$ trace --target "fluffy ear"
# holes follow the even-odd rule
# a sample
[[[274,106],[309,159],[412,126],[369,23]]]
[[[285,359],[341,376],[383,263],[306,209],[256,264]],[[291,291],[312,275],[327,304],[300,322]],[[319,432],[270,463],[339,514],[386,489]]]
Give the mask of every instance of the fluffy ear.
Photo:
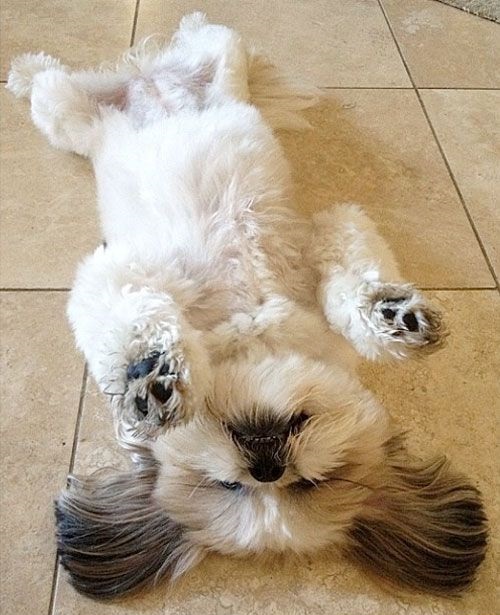
[[[72,478],[68,489],[61,494],[55,504],[56,512],[58,552],[62,566],[69,572],[72,585],[81,593],[94,598],[112,598],[155,583],[165,577],[176,577],[196,563],[202,556],[201,551],[186,540],[182,527],[170,519],[152,497],[158,470],[152,461],[145,466],[121,474],[117,474],[103,478],[98,476],[82,480]]]
[[[451,595],[458,594],[469,587],[485,555],[487,535],[486,519],[479,492],[464,479],[449,472],[446,459],[435,459],[428,463],[419,463],[408,459],[390,465],[388,485],[375,492],[368,501],[364,510],[355,520],[350,530],[348,551],[362,564],[390,580],[398,581],[408,586],[431,593]]]

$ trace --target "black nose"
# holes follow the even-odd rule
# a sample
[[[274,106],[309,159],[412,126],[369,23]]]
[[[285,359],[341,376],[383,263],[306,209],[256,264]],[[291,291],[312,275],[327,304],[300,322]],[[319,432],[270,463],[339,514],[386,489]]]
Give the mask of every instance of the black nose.
[[[273,482],[279,479],[283,474],[285,470],[284,466],[276,464],[257,464],[249,468],[249,472],[253,478],[260,482]]]

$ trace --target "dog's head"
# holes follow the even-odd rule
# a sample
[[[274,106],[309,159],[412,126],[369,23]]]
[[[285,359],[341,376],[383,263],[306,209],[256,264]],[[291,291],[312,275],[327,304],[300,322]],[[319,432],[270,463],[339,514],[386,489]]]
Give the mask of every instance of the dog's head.
[[[291,549],[301,553],[336,544],[387,577],[433,592],[454,593],[469,585],[485,551],[485,521],[478,493],[461,479],[450,474],[442,463],[414,464],[398,441],[388,417],[378,403],[347,373],[298,356],[267,358],[258,362],[232,362],[220,365],[206,410],[188,424],[173,429],[157,440],[147,480],[137,472],[107,481],[112,487],[75,488],[59,499],[59,547],[63,564],[67,567],[77,588],[87,594],[108,596],[127,591],[166,574],[175,576],[197,561],[206,549],[232,554]],[[96,578],[96,561],[100,572]]]
[[[156,495],[175,519],[189,527],[193,537],[204,545],[227,553],[256,552],[266,549],[281,550],[288,548],[298,551],[314,550],[337,541],[361,503],[371,492],[365,481],[384,461],[384,441],[389,438],[388,418],[377,402],[346,373],[298,356],[264,358],[259,362],[248,361],[223,363],[217,369],[212,397],[207,401],[207,411],[188,424],[168,433],[157,441],[154,452],[161,466]]]

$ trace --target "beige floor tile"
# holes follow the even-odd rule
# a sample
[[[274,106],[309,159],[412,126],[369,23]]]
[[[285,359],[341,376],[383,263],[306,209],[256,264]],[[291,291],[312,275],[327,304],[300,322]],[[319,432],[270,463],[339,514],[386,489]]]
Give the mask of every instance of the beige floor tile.
[[[107,466],[116,468],[127,467],[129,457],[125,451],[118,445],[115,437],[108,400],[104,395],[100,393],[95,383],[89,375],[82,410],[82,415],[74,467],[75,474],[82,473],[87,473]]]
[[[292,161],[297,187],[297,198],[304,210],[315,211],[336,202],[359,202],[379,225],[381,231],[393,248],[407,278],[424,287],[493,286],[493,281],[413,90],[337,90],[327,92],[325,101],[320,108],[309,110],[308,115],[314,130],[286,135],[284,142],[287,154]]]
[[[421,87],[488,88],[500,87],[500,37],[498,24],[475,16],[433,0],[381,0],[416,85]]]
[[[183,15],[199,10],[205,11],[211,21],[221,23],[235,28],[247,38],[262,47],[276,63],[289,69],[299,76],[321,86],[410,86],[408,78],[380,9],[376,0],[316,0],[312,2],[304,0],[253,0],[241,0],[230,2],[223,0],[209,0],[200,4],[197,0],[141,0],[137,27],[136,42],[140,37],[154,33],[172,34]]]
[[[0,93],[1,116],[0,167],[1,202],[0,255],[0,284],[4,287],[67,287],[71,284],[77,262],[83,254],[93,249],[100,240],[96,212],[94,182],[89,163],[79,157],[53,149],[31,123],[29,105],[24,101],[17,100],[3,89]]]
[[[474,592],[466,597],[458,612],[467,615],[498,612],[497,581],[500,570],[498,556],[500,545],[500,503],[498,496],[500,485],[500,382],[497,377],[500,372],[500,301],[496,291],[441,292],[433,293],[436,302],[443,308],[450,331],[450,336],[444,349],[421,363],[391,366],[365,365],[362,371],[364,382],[394,415],[402,426],[410,428],[409,440],[411,449],[418,455],[433,453],[446,453],[456,469],[470,476],[483,493],[491,531],[489,552]],[[444,613],[454,613],[451,606]]]
[[[19,615],[46,615],[50,598],[53,569],[55,558],[54,543],[53,498],[64,483],[70,459],[83,370],[82,361],[76,357],[64,314],[67,293],[35,293],[15,292],[1,294],[2,364],[1,389],[0,447],[2,459],[1,513],[0,519],[2,575],[0,603],[4,612]]]
[[[84,67],[110,59],[123,52],[129,46],[135,8],[136,0],[80,0],[73,2],[66,0],[2,0],[1,9],[2,35],[0,41],[1,69],[1,78],[5,80],[11,59],[20,53],[42,51],[61,58],[70,65]]]
[[[68,584],[63,573],[59,578],[53,615],[128,615],[133,612],[148,615],[191,615],[195,613],[254,615],[274,615],[284,613],[295,615],[360,615],[368,612],[374,615],[420,615],[431,612],[435,615],[482,615],[495,612],[495,582],[496,574],[494,554],[498,540],[498,508],[494,501],[498,472],[495,449],[498,438],[498,421],[495,414],[500,393],[495,375],[500,367],[494,354],[499,342],[500,325],[497,295],[491,291],[437,292],[435,298],[445,310],[452,331],[447,348],[423,362],[384,366],[363,365],[362,378],[394,414],[403,427],[409,429],[411,447],[420,455],[446,451],[457,468],[467,473],[483,491],[492,526],[492,549],[482,570],[476,589],[462,600],[452,601],[423,596],[391,595],[347,561],[333,556],[317,556],[297,561],[289,557],[271,564],[212,556],[171,589],[164,585],[149,593],[116,603],[99,604],[77,595]],[[77,450],[77,468],[83,473],[87,468],[95,469],[99,458],[110,464],[109,453],[104,453],[102,447],[116,448],[111,442],[110,419],[91,385],[81,427],[82,443]],[[94,457],[90,451],[93,440],[99,453]]]
[[[442,90],[422,91],[423,100],[439,139],[490,260],[498,275],[500,271],[500,214],[499,201],[500,179],[500,91]]]

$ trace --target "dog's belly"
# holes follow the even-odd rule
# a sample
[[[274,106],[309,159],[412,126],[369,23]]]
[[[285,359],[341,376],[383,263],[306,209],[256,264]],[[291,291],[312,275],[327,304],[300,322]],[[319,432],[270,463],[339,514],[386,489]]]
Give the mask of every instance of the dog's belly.
[[[282,202],[286,197],[289,185],[288,166],[274,137],[256,109],[241,103],[232,103],[200,112],[187,112],[164,118],[141,129],[136,128],[126,115],[117,111],[108,117],[101,148],[94,160],[103,233],[107,243],[126,242],[148,250],[166,253],[188,252],[195,258],[213,252],[218,253],[231,242],[236,242],[246,214]]]

